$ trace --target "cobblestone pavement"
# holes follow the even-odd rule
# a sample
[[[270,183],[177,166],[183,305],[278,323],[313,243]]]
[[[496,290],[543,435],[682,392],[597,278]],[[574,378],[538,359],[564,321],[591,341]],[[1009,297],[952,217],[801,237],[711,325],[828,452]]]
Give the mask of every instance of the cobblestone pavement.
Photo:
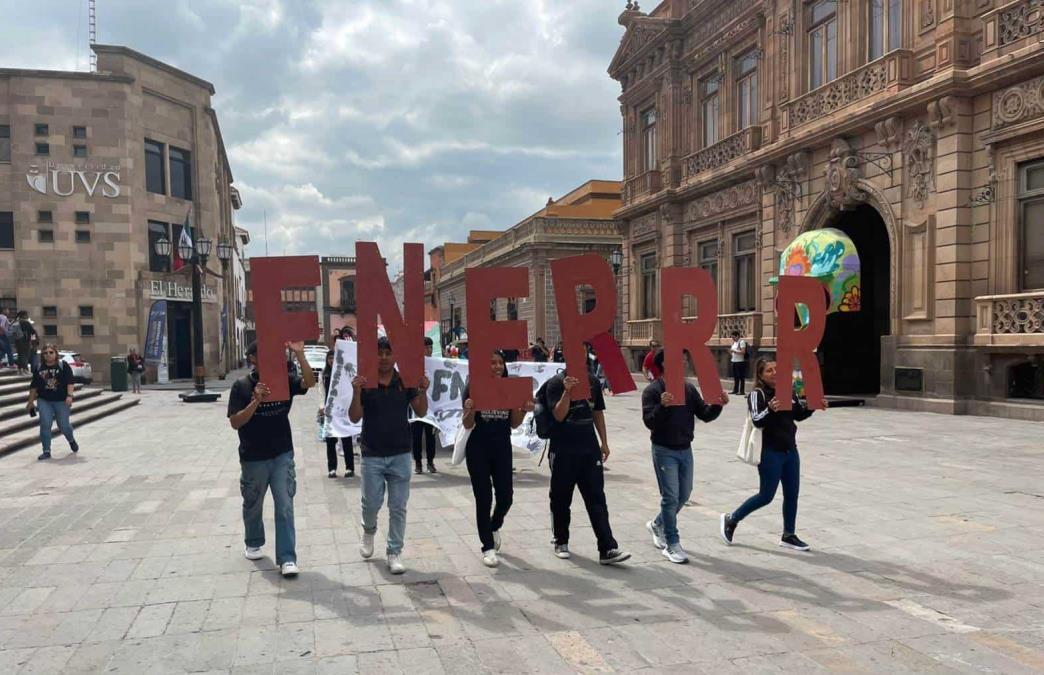
[[[55,461],[38,464],[34,448],[0,459],[0,672],[265,672],[707,672],[1044,672],[1044,444],[1039,424],[847,408],[817,415],[802,426],[803,480],[798,532],[816,548],[806,555],[779,549],[780,499],[742,524],[732,549],[717,539],[718,513],[736,507],[756,486],[756,472],[733,459],[744,411],[737,398],[718,422],[698,427],[695,500],[679,517],[691,565],[671,565],[652,546],[643,524],[655,514],[658,498],[636,394],[609,400],[611,445],[607,490],[615,534],[635,556],[625,568],[601,568],[579,496],[574,501],[573,560],[558,560],[550,551],[546,467],[516,455],[515,502],[504,529],[503,565],[492,571],[481,564],[467,472],[440,463],[441,474],[415,477],[409,507],[405,577],[389,576],[383,558],[384,512],[374,561],[359,560],[359,481],[327,478],[324,449],[314,437],[315,392],[294,407],[298,474],[296,514],[301,577],[285,581],[275,572],[271,539],[260,562],[244,560],[235,437],[224,419],[224,405],[179,404],[173,392],[154,391],[136,409],[82,429],[80,456],[69,456],[61,439],[55,442]],[[266,528],[274,532],[268,500]]]

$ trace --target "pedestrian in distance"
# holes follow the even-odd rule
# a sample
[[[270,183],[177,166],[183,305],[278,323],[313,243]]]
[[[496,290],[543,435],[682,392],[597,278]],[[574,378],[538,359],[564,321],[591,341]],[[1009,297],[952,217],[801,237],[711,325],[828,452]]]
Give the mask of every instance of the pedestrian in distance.
[[[36,345],[38,341],[38,335],[26,311],[17,312],[16,321],[10,326],[9,335],[14,342],[17,353],[17,361],[18,375],[30,375],[30,368],[35,370],[37,363],[36,358]]]
[[[42,351],[42,362],[39,368],[34,369],[30,385],[27,409],[31,416],[39,415],[39,425],[42,453],[37,460],[51,460],[52,426],[57,421],[59,430],[69,443],[70,449],[75,455],[79,450],[70,420],[70,415],[75,389],[71,367],[60,359],[57,347],[53,344],[46,344]]]
[[[497,555],[502,546],[501,527],[513,501],[513,480],[511,431],[521,425],[527,412],[534,410],[534,402],[530,399],[522,408],[507,410],[492,410],[476,411],[474,402],[470,397],[470,383],[464,386],[462,426],[472,430],[467,441],[465,457],[476,503],[476,522],[481,545],[483,563],[488,567],[496,567],[500,564]],[[495,377],[509,377],[503,352],[493,352],[490,369]]]
[[[538,337],[535,343],[531,347],[531,358],[532,362],[543,363],[549,361],[549,354],[543,338]]]
[[[662,376],[662,368],[658,368],[655,363],[655,358],[659,350],[659,344],[656,339],[651,339],[649,344],[650,348],[643,360],[642,367],[642,371],[648,381],[653,382]]]
[[[748,344],[742,337],[740,331],[733,331],[731,335],[733,341],[730,348],[730,354],[731,372],[734,382],[732,394],[744,396],[746,380],[748,373]]]
[[[412,441],[407,408],[411,408],[416,417],[425,417],[428,408],[427,389],[430,382],[422,375],[419,388],[406,388],[394,367],[395,363],[391,344],[385,336],[378,340],[378,379],[376,388],[366,389],[367,379],[360,375],[353,379],[353,398],[349,410],[349,419],[354,423],[363,422],[360,440],[362,460],[362,485],[361,496],[363,536],[359,552],[364,559],[372,558],[379,513],[387,492],[389,519],[386,554],[388,567],[392,574],[403,574],[406,570],[402,559],[411,476],[410,467]]]
[[[590,399],[573,400],[573,391],[580,380],[567,373],[558,374],[542,385],[537,397],[541,409],[539,415],[548,415],[549,461],[551,476],[549,496],[553,523],[554,552],[557,557],[567,560],[570,556],[569,544],[570,508],[574,491],[578,488],[583,499],[597,540],[600,563],[604,565],[618,564],[630,558],[630,554],[621,550],[612,534],[604,486],[604,464],[610,456],[604,414],[605,406],[603,394],[596,380],[585,369],[580,373],[589,380]]]
[[[229,395],[228,416],[231,427],[239,433],[240,483],[243,506],[245,557],[251,561],[263,558],[262,548],[265,543],[265,530],[262,516],[265,493],[270,490],[273,498],[276,546],[276,563],[285,578],[298,575],[293,499],[296,493],[296,472],[292,432],[289,419],[293,398],[307,393],[316,383],[314,373],[306,360],[303,342],[289,342],[285,345],[297,358],[302,374],[282,372],[267,374],[259,371],[256,342],[249,345],[246,351],[247,360],[252,370],[233,384]],[[262,378],[288,377],[290,399],[283,401],[269,400],[272,391]]]
[[[145,368],[145,364],[144,359],[140,356],[135,348],[131,346],[127,358],[127,364],[128,374],[131,381],[132,393],[141,394],[142,379]]]
[[[555,347],[553,353],[553,362],[560,363],[565,363],[563,348],[562,343],[558,342]]]
[[[329,435],[325,437],[328,471],[328,477],[336,479],[337,467],[337,446],[340,441],[343,450],[346,469],[344,475],[345,479],[354,477],[354,451],[352,437],[340,437]],[[324,399],[324,406],[320,407],[318,414],[320,421],[324,420],[327,414],[325,403],[329,396],[329,391],[334,365],[335,350],[329,350],[326,355],[325,367],[322,375]]]
[[[423,467],[422,462],[425,455],[427,459],[427,467],[430,474],[438,473],[434,461],[438,446],[436,442],[434,427],[414,416],[410,423],[412,438],[412,452],[414,460],[414,472],[419,475],[423,473]],[[425,356],[430,358],[433,354],[433,340],[425,336],[424,341]]]
[[[11,337],[12,321],[9,316],[10,310],[6,308],[0,308],[0,356],[6,357],[5,368],[17,368],[13,347],[13,338]]]
[[[783,533],[778,545],[805,552],[811,548],[796,535],[796,522],[800,484],[800,459],[796,441],[797,423],[810,418],[814,412],[796,394],[792,397],[792,411],[783,411],[776,395],[776,362],[760,358],[756,365],[755,388],[748,397],[749,414],[755,427],[762,430],[762,452],[758,467],[760,488],[758,493],[748,499],[731,514],[722,514],[720,518],[720,534],[727,545],[733,544],[736,527],[750,514],[772,502],[778,486],[782,483],[783,495]]]
[[[671,563],[682,564],[688,562],[688,556],[681,544],[676,517],[690,497],[693,485],[694,461],[692,449],[696,418],[706,423],[717,420],[730,397],[723,392],[717,403],[707,404],[695,386],[689,382],[685,382],[685,399],[683,405],[672,405],[676,398],[668,391],[662,375],[644,389],[642,396],[643,422],[651,432],[652,458],[661,500],[659,513],[646,524],[655,545]],[[664,365],[664,352],[660,349],[655,358],[655,364],[662,373]]]

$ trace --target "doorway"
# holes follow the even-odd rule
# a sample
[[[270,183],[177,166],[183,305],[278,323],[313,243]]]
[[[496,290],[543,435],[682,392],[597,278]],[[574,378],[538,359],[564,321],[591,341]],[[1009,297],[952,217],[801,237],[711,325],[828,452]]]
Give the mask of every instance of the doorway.
[[[170,379],[189,379],[193,378],[192,358],[191,303],[169,301],[168,306],[168,367]]]
[[[827,317],[825,334],[820,346],[822,377],[826,394],[844,396],[856,395],[877,396],[881,390],[881,340],[891,332],[890,264],[891,248],[887,229],[881,216],[872,206],[862,205],[853,210],[842,212],[835,220],[827,225],[840,230],[850,237],[855,245],[861,261],[861,312],[837,312]]]

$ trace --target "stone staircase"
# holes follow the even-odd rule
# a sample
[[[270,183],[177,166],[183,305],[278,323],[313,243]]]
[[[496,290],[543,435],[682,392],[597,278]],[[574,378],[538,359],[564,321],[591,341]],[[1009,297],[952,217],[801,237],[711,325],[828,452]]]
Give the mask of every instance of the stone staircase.
[[[39,445],[39,417],[30,417],[25,407],[28,396],[29,376],[17,376],[14,369],[0,369],[0,456],[20,449]],[[135,406],[141,401],[137,398],[124,398],[122,394],[108,392],[100,388],[76,385],[76,394],[71,417],[74,429]],[[61,448],[64,441],[54,426],[55,448]]]

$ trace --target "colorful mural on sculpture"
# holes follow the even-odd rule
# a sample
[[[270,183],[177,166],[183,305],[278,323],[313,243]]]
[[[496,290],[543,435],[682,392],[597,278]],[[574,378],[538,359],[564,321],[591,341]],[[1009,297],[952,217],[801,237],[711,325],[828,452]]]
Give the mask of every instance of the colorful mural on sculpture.
[[[861,311],[861,271],[859,255],[853,242],[844,232],[831,228],[804,232],[793,240],[781,254],[779,276],[805,276],[819,279],[823,283],[828,299],[827,313]],[[807,307],[798,306],[801,323],[807,326],[808,318]],[[778,284],[779,277],[774,277],[769,282],[774,285]]]

